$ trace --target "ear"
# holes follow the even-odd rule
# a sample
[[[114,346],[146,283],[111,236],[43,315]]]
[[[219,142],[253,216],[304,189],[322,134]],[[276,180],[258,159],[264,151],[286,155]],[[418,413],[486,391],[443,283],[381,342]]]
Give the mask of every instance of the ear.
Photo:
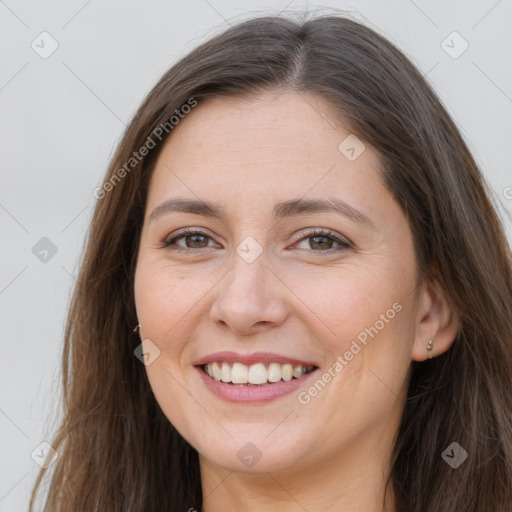
[[[448,350],[454,342],[459,326],[457,314],[449,302],[445,293],[437,279],[424,281],[418,299],[418,307],[415,334],[415,338],[411,354],[411,358],[416,361],[423,361],[431,357],[435,357],[440,355]],[[426,348],[427,345],[433,337],[432,348],[429,352]]]

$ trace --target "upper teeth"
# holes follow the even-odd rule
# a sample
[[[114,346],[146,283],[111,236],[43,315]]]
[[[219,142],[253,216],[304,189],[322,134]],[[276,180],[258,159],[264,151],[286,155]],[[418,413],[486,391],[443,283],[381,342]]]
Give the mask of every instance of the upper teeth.
[[[226,383],[241,384],[249,383],[254,385],[279,382],[280,380],[289,381],[293,378],[298,378],[311,371],[314,367],[310,366],[273,363],[269,363],[268,368],[262,363],[258,363],[248,366],[241,363],[235,362],[232,367],[226,362],[215,362],[204,365],[205,370],[209,376],[213,378],[217,381],[221,381]]]

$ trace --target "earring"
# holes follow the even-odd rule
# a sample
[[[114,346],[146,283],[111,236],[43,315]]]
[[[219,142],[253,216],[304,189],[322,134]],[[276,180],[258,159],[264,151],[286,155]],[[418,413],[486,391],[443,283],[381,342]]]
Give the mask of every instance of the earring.
[[[431,352],[432,351],[434,338],[431,338],[428,343],[426,347],[426,349],[428,352]],[[432,359],[432,355],[429,353],[428,356],[431,360]]]
[[[141,328],[140,324],[137,324],[135,328],[134,327],[133,332],[137,332],[138,328],[140,333],[140,326]]]

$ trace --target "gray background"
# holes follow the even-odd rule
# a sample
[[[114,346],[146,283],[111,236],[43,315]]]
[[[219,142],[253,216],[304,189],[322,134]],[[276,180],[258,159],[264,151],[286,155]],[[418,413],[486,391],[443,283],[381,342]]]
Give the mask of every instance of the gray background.
[[[1,177],[0,212],[2,239],[0,286],[1,329],[0,388],[0,512],[26,510],[29,492],[39,468],[30,454],[41,453],[40,443],[51,438],[51,421],[59,407],[59,366],[65,317],[85,234],[95,201],[92,192],[98,185],[126,123],[162,73],[193,47],[236,21],[257,15],[332,6],[348,11],[395,42],[428,77],[461,130],[501,204],[501,214],[511,239],[512,183],[510,152],[512,136],[512,63],[511,0],[435,1],[418,0],[333,2],[318,4],[295,1],[192,0],[185,2],[88,0],[33,2],[0,0],[0,34],[2,53],[0,72]],[[39,35],[46,30],[59,45],[55,52],[43,59],[40,54],[51,50],[52,39]],[[40,253],[43,236],[50,240],[58,252]],[[466,40],[470,47],[458,56]]]

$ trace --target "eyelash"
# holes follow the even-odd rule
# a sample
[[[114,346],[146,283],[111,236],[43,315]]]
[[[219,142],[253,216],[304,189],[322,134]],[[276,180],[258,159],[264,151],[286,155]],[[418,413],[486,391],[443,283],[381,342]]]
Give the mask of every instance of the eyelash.
[[[317,230],[315,227],[312,232],[301,231],[302,238],[301,238],[294,243],[299,243],[308,238],[325,237],[339,244],[338,248],[333,248],[325,250],[317,250],[311,249],[312,252],[320,254],[333,254],[331,253],[353,248],[353,245],[347,240],[341,237],[332,231],[324,228]],[[177,246],[172,247],[177,240],[191,236],[199,235],[207,238],[212,239],[207,233],[198,229],[193,229],[187,228],[163,243],[161,247],[170,250],[179,252],[200,251],[204,249],[209,249],[212,247],[196,248],[197,249]]]

